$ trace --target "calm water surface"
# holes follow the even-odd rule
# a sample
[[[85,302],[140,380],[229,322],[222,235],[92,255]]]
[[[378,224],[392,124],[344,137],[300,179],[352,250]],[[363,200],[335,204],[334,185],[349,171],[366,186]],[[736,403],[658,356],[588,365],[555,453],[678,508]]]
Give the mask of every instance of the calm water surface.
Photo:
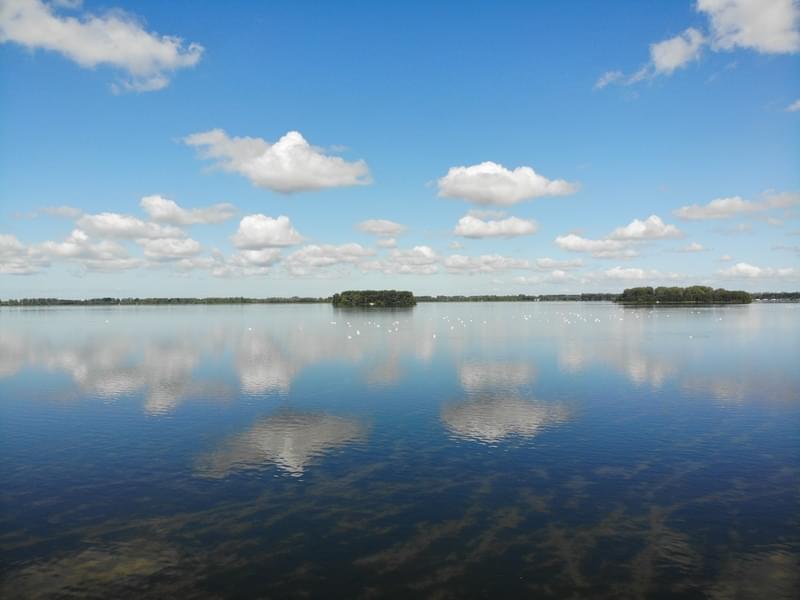
[[[793,598],[800,587],[800,305],[761,305],[697,308],[625,308],[603,303],[424,304],[406,311],[342,311],[326,305],[0,309],[0,596],[11,598],[68,597],[124,598],[377,597],[584,597]]]

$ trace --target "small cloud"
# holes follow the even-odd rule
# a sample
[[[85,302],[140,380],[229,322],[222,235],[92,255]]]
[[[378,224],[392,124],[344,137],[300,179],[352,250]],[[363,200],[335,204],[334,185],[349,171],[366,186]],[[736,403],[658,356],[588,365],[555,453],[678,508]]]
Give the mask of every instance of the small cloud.
[[[479,204],[512,205],[532,198],[546,196],[561,196],[573,194],[578,191],[578,184],[560,180],[551,180],[535,172],[531,167],[525,166],[510,170],[497,163],[487,161],[476,165],[452,167],[445,176],[438,180],[439,196],[443,197],[460,198]]]
[[[800,111],[800,99],[798,99],[793,102],[787,106],[785,110],[788,112],[796,112]]]
[[[368,219],[357,224],[357,228],[363,232],[379,236],[387,236],[391,237],[403,234],[407,230],[406,226],[390,220],[382,219]]]
[[[535,221],[521,219],[513,216],[502,220],[484,220],[467,214],[459,220],[454,230],[455,235],[476,239],[497,237],[508,238],[535,234],[539,226]]]
[[[635,218],[631,223],[624,227],[617,228],[610,234],[610,238],[616,240],[647,240],[677,238],[682,237],[683,234],[673,225],[664,223],[662,219],[656,215],[652,215],[643,221]]]
[[[575,234],[567,234],[569,235],[559,236],[554,240],[556,245],[566,251],[587,253],[596,258],[632,258],[639,254],[631,248],[627,242],[617,240],[605,239],[601,239],[597,240],[585,238]]]
[[[678,249],[678,252],[691,253],[703,252],[707,250],[703,245],[697,242],[692,242]]]
[[[55,206],[45,207],[34,213],[37,217],[40,214],[58,218],[70,219],[70,220],[79,218],[82,214],[82,210],[70,206],[62,205],[60,206]]]
[[[290,193],[369,184],[371,180],[367,164],[362,160],[349,162],[337,156],[329,156],[307,142],[299,131],[290,131],[273,144],[261,138],[239,137],[230,137],[221,128],[189,135],[182,140],[188,145],[200,148],[203,158],[214,159],[221,169],[244,176],[254,185],[280,193]]]
[[[293,227],[288,217],[282,216],[274,218],[261,214],[255,214],[242,217],[237,231],[231,238],[236,248],[249,249],[261,249],[271,247],[281,247],[294,245],[303,241],[302,237]]]
[[[187,209],[180,206],[174,201],[157,195],[152,195],[141,198],[140,205],[153,221],[158,222],[184,226],[198,224],[216,224],[224,222],[234,217],[236,213],[236,209],[232,204],[226,203],[215,204],[209,207]]]
[[[604,88],[609,85],[620,81],[624,79],[624,75],[622,71],[616,70],[608,71],[601,75],[596,82],[593,88],[595,90],[599,90]]]

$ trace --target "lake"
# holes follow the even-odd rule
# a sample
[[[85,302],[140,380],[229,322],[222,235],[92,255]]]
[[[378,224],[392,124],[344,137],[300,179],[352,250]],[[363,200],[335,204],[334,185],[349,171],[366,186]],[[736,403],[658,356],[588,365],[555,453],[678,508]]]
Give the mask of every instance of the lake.
[[[285,305],[0,309],[0,584],[3,598],[88,597],[106,598],[399,597],[579,597],[794,598],[800,578],[800,304],[762,304],[716,307],[634,307],[578,302],[425,304],[406,310],[339,310],[327,305]]]

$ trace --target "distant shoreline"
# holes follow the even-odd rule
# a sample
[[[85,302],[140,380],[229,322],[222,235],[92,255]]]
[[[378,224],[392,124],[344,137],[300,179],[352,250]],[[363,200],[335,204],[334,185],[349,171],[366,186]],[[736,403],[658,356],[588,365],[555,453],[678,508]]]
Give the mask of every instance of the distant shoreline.
[[[240,305],[263,304],[333,304],[333,297],[281,297],[259,298],[232,297],[182,298],[116,298],[107,297],[88,299],[31,298],[0,300],[0,307],[92,306],[170,306],[193,305]],[[501,296],[487,295],[465,296],[416,296],[416,302],[421,303],[537,302],[616,302],[624,306],[682,306],[729,305],[735,302],[675,301],[624,301],[621,294],[604,294],[565,294]],[[762,292],[750,294],[754,302],[790,303],[800,302],[800,292]]]

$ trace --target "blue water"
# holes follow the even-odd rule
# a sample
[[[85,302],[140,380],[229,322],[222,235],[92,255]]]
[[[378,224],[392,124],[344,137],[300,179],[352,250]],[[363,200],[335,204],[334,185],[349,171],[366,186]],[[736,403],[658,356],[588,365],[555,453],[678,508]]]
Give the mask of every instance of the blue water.
[[[575,597],[795,598],[800,580],[800,304],[770,304],[719,307],[625,308],[605,303],[422,304],[405,311],[344,311],[325,305],[218,306],[1,309],[0,319],[0,596],[11,598],[88,597],[106,598],[399,597]]]

